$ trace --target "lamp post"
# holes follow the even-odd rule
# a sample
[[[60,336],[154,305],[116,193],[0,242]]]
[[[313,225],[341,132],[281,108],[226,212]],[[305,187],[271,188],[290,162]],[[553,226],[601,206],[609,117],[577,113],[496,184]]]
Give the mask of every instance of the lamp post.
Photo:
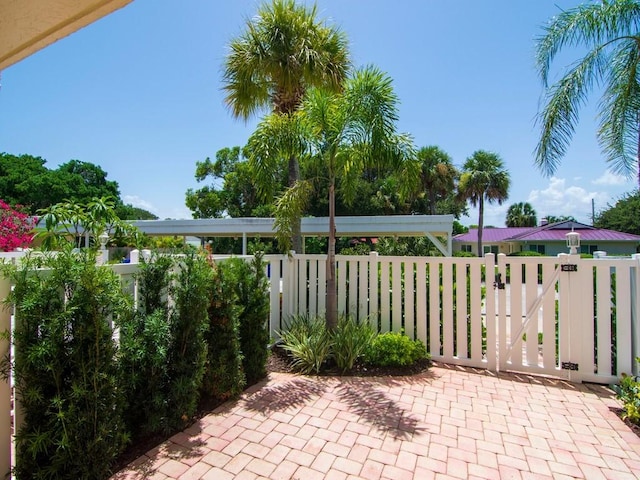
[[[578,254],[578,249],[580,246],[580,233],[572,231],[566,234],[566,244],[569,249],[569,253],[572,255]]]
[[[109,237],[108,233],[104,232],[98,236],[98,239],[100,243],[100,248],[102,256],[102,264],[107,264],[109,260],[109,253],[107,249],[106,250],[106,245],[109,239]]]

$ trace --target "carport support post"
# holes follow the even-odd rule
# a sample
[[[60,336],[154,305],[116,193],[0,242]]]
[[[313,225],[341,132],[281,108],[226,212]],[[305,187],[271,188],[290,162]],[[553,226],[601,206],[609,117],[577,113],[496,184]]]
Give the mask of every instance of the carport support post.
[[[245,232],[243,232],[242,237],[242,255],[247,255],[247,233]]]

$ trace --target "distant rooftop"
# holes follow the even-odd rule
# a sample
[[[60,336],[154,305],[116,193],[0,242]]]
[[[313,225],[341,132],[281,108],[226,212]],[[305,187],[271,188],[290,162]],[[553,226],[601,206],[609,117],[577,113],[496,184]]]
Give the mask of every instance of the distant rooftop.
[[[586,241],[640,241],[640,236],[612,230],[602,229],[569,220],[535,227],[484,228],[483,233],[483,242],[492,243],[514,241],[530,242],[535,241],[566,241],[566,233],[573,231],[579,232],[581,240]],[[473,243],[478,241],[478,228],[465,233],[454,236],[453,241]]]

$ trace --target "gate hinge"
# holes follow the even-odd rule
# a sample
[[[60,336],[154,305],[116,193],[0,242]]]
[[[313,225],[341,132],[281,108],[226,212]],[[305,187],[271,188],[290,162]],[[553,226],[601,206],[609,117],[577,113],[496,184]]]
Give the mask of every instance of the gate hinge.
[[[501,282],[501,275],[499,272],[496,276],[495,280],[493,284],[494,288],[501,289],[505,289],[505,283]]]
[[[579,364],[570,362],[562,362],[561,365],[561,369],[564,370],[578,371],[579,369]]]

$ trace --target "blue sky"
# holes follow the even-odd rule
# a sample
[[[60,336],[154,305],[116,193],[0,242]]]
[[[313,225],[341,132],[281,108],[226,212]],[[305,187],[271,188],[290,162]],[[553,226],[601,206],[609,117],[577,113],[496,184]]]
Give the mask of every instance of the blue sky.
[[[245,122],[233,119],[223,102],[221,74],[228,41],[242,31],[245,19],[256,12],[259,2],[252,0],[217,2],[202,0],[136,0],[128,6],[3,71],[0,93],[0,151],[44,157],[50,169],[73,158],[98,164],[119,184],[123,200],[152,211],[162,218],[191,218],[184,202],[186,189],[201,186],[194,179],[195,163],[215,154],[220,148],[245,144],[258,119]],[[512,179],[509,200],[502,206],[488,206],[484,223],[503,227],[506,209],[512,203],[529,200],[540,217],[547,215],[574,215],[579,221],[590,222],[592,198],[597,212],[633,188],[635,183],[609,174],[595,138],[595,97],[582,113],[580,125],[561,167],[551,179],[544,176],[533,166],[533,153],[539,132],[534,121],[543,89],[534,68],[534,40],[541,32],[541,26],[561,8],[576,6],[581,0],[397,0],[318,0],[320,16],[341,27],[348,34],[354,65],[374,64],[390,74],[401,101],[399,129],[412,134],[417,146],[437,145],[449,153],[458,167],[478,148],[497,152],[503,159]],[[472,209],[462,224],[477,224],[477,213]],[[557,64],[561,68],[577,57],[566,54]]]

